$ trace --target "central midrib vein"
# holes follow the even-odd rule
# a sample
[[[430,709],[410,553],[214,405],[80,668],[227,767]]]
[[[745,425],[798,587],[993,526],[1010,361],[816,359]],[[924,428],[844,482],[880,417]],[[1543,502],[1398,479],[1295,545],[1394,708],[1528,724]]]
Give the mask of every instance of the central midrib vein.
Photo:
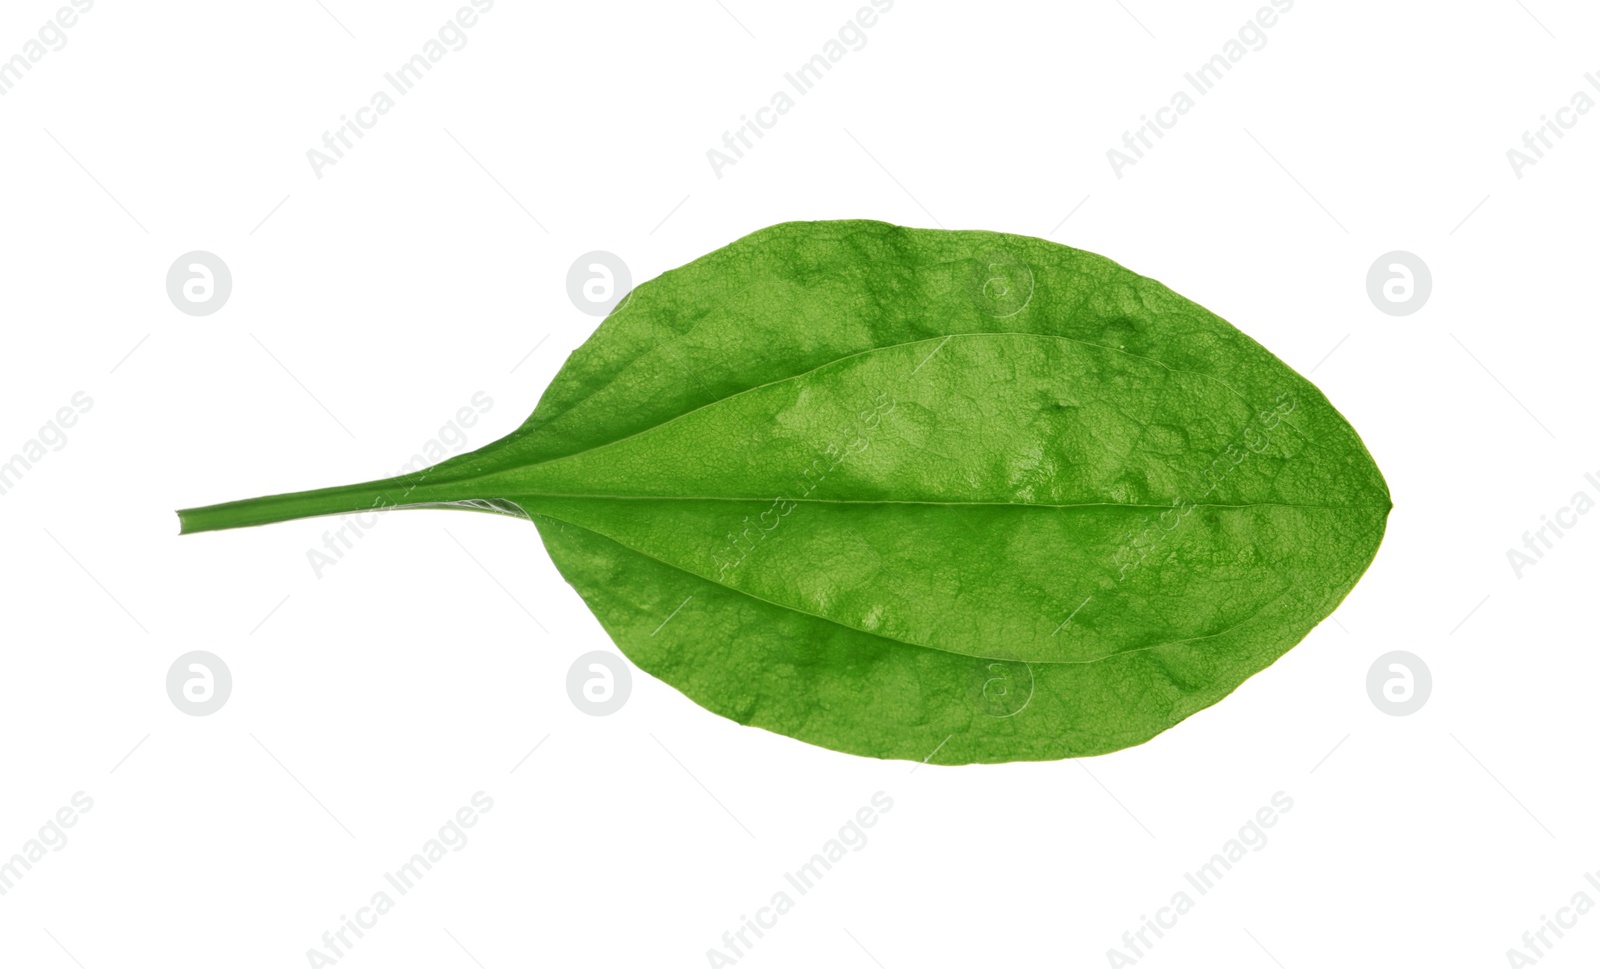
[[[1070,502],[1066,503],[987,501],[953,501],[894,499],[797,498],[783,496],[725,496],[571,493],[508,490],[476,497],[514,501],[547,498],[628,501],[708,501],[768,503],[778,500],[800,504],[845,505],[905,505],[947,507],[1001,507],[1071,509],[1106,508],[1141,510],[1181,511],[1185,508],[1239,509],[1265,507],[1330,510],[1387,510],[1387,505],[1371,503],[1329,504],[1262,501],[1231,503],[1198,502],[1183,504],[1161,504],[1108,502]]]

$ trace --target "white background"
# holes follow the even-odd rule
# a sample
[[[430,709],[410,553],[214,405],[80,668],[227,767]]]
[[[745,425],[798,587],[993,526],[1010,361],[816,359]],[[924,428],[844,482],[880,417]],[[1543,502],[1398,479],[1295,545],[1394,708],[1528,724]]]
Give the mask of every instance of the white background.
[[[737,164],[715,176],[705,154],[854,16],[856,2],[769,5],[743,0],[585,5],[499,3],[344,159],[317,178],[305,156],[454,14],[452,2],[101,3],[0,100],[0,288],[4,335],[0,460],[19,449],[80,389],[94,406],[0,501],[4,599],[0,628],[0,858],[18,850],[79,790],[95,805],[0,901],[0,964],[23,966],[296,966],[480,789],[494,810],[338,964],[356,966],[697,966],[878,790],[894,799],[863,849],[843,861],[740,961],[751,966],[1107,965],[1110,950],[1280,790],[1295,806],[1142,960],[1141,966],[1493,966],[1576,893],[1600,861],[1594,818],[1594,593],[1600,514],[1588,515],[1519,580],[1505,554],[1600,472],[1594,413],[1597,110],[1517,179],[1505,153],[1600,71],[1600,11],[1576,2],[1298,3],[1145,159],[1116,178],[1105,154],[1254,15],[1254,2],[915,3],[903,0]],[[174,508],[389,475],[481,390],[495,401],[470,445],[509,433],[598,320],[573,308],[564,277],[579,253],[615,251],[641,281],[777,221],[846,217],[1027,233],[1105,254],[1218,312],[1313,379],[1364,436],[1397,505],[1373,567],[1332,619],[1228,699],[1142,746],[1090,761],[949,768],[846,756],[718,719],[642,672],[623,710],[602,719],[575,710],[564,684],[574,658],[612,645],[522,521],[432,510],[391,514],[319,580],[306,561],[330,519],[178,539]],[[163,290],[168,266],[189,250],[214,251],[232,267],[232,299],[210,317],[180,315]],[[1418,653],[1433,671],[1433,697],[1412,717],[1386,716],[1366,695],[1367,667],[1394,648]],[[224,657],[235,689],[218,714],[186,717],[165,694],[167,666],[194,648]],[[1411,317],[1380,314],[1364,290],[1369,264],[1399,248],[1432,267],[1433,297]],[[56,6],[16,0],[0,10],[0,58],[22,50]],[[1540,965],[1589,966],[1600,954],[1600,914],[1586,914]]]

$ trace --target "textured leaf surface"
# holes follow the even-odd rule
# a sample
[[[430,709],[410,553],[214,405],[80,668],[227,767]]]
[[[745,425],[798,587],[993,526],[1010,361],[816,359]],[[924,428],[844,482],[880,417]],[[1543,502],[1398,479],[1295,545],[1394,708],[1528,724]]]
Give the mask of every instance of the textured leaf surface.
[[[187,532],[380,506],[459,504],[532,518],[557,566],[631,660],[709,709],[734,720],[849,753],[947,763],[1048,759],[1103,753],[1142,742],[1220,699],[1297,643],[1346,596],[1377,550],[1391,504],[1383,479],[1355,432],[1312,385],[1218,316],[1097,255],[1026,237],[847,221],[774,225],[639,287],[565,364],[524,426],[505,439],[407,478],[180,512]]]

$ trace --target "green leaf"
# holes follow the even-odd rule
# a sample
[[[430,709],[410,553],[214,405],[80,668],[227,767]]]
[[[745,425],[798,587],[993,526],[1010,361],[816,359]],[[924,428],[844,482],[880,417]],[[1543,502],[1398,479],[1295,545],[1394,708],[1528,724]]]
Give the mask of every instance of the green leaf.
[[[558,567],[630,660],[717,714],[838,751],[948,764],[1092,756],[1143,742],[1223,697],[1301,640],[1351,589],[1378,549],[1391,503],[1384,481],[1356,433],[1315,387],[1225,321],[1155,282],[1090,253],[1027,237],[844,221],[782,224],[760,231],[637,288],[560,370],[529,420],[507,438],[404,478],[180,511],[185,533],[387,506],[460,507],[530,517]]]

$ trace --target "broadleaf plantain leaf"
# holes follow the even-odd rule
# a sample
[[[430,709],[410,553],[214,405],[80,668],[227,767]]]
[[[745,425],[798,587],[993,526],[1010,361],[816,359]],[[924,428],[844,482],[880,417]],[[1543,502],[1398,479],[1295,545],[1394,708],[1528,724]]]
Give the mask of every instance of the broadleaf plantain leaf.
[[[842,221],[774,225],[638,287],[563,366],[530,418],[507,438],[404,478],[180,511],[185,533],[380,507],[462,507],[530,517],[558,568],[633,662],[720,715],[841,752],[949,764],[1097,755],[1143,742],[1220,699],[1296,644],[1345,597],[1377,552],[1391,504],[1384,480],[1356,433],[1313,385],[1225,321],[1162,286],[1095,255],[1031,237]]]

